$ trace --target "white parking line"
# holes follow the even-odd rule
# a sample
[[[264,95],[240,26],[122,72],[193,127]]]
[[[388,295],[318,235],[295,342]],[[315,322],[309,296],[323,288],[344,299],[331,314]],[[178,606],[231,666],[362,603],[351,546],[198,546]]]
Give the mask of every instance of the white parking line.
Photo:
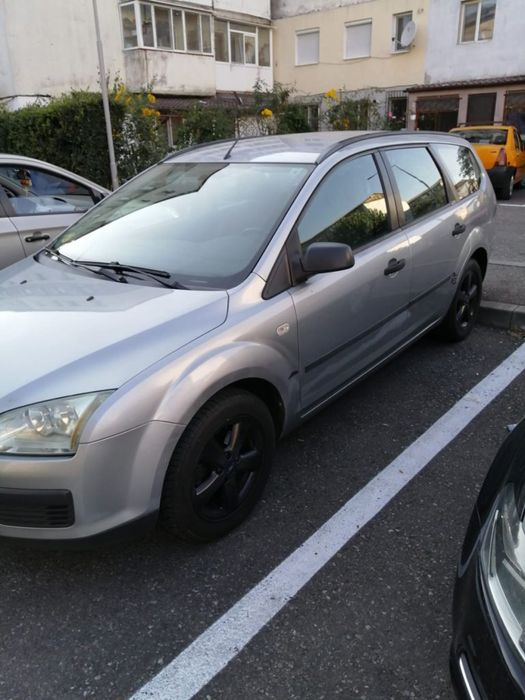
[[[156,676],[133,695],[132,700],[189,700],[219,673],[291,599],[356,533],[374,517],[443,449],[495,398],[525,369],[525,343],[471,390],[402,453],[353,497],[332,517],[308,539],[184,650]]]
[[[524,204],[508,203],[499,203],[498,206],[505,207],[525,207],[525,202]]]

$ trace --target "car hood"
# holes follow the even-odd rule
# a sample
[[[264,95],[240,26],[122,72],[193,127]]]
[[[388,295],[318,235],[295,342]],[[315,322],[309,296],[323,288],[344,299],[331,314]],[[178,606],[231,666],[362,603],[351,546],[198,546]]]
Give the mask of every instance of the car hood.
[[[222,324],[227,317],[228,297],[226,291],[172,290],[164,287],[115,282],[93,275],[76,272],[60,263],[41,264],[29,257],[0,272],[0,411],[51,398],[119,387],[133,376],[163,357]]]

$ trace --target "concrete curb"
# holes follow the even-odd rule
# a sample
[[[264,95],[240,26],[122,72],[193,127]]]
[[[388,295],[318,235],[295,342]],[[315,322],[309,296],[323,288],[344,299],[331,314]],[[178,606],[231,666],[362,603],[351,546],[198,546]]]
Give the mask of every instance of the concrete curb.
[[[482,301],[479,312],[478,319],[481,324],[518,332],[525,332],[525,306],[498,302],[486,301]]]

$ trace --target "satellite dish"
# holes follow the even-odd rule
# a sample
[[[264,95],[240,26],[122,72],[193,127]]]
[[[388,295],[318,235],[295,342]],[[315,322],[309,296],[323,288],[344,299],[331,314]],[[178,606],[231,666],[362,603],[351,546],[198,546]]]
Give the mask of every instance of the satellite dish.
[[[402,48],[408,48],[413,42],[415,38],[417,31],[417,24],[413,21],[408,22],[403,31],[399,42]]]

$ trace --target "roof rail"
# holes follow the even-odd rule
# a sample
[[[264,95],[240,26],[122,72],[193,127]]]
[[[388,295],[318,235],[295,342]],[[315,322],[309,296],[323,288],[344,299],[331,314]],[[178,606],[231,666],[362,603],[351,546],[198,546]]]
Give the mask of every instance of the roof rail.
[[[323,153],[319,155],[314,163],[319,164],[334,153],[351,144],[375,138],[392,136],[393,134],[414,135],[433,135],[444,136],[448,134],[448,132],[427,130],[429,131],[419,130],[420,131],[407,130],[401,131],[383,130],[382,131],[368,132],[359,136],[353,136],[338,142],[332,146]]]

